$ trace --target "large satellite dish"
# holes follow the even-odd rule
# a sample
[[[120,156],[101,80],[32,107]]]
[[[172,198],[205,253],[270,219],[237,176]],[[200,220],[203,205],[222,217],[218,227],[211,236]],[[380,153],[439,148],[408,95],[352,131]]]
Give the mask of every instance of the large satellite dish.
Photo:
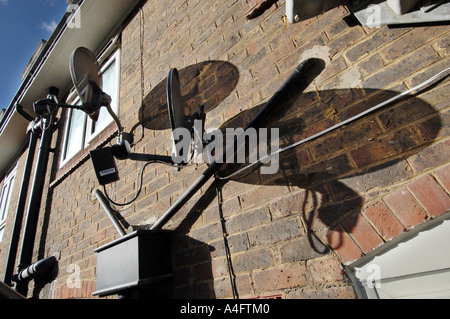
[[[73,83],[83,105],[83,110],[95,121],[98,119],[100,107],[105,105],[101,105],[103,93],[100,88],[99,67],[95,55],[88,49],[83,47],[79,47],[72,53],[70,61],[70,72]]]

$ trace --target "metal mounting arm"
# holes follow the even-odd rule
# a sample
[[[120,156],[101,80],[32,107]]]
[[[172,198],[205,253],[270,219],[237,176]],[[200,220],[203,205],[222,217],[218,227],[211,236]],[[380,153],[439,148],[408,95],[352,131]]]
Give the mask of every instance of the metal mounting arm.
[[[153,162],[161,162],[171,164],[175,164],[173,161],[171,156],[156,155],[150,154],[129,153],[129,159],[136,160],[136,161]]]
[[[174,164],[171,156],[168,156],[149,154],[133,153],[131,152],[129,142],[124,140],[119,143],[110,147],[111,153],[114,157],[120,160],[129,159],[138,161],[151,162],[162,162],[170,164]]]

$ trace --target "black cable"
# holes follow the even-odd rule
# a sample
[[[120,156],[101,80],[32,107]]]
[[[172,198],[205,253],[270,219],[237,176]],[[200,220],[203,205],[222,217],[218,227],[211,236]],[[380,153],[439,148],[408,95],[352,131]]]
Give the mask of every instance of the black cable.
[[[249,164],[227,176],[224,177],[216,176],[217,179],[226,180],[233,178],[253,167],[265,161],[268,161],[272,157],[288,150],[299,146],[305,143],[313,140],[359,119],[384,107],[408,95],[419,92],[424,86],[430,85],[434,85],[446,79],[450,74],[450,68],[447,68],[427,80],[412,88],[397,95],[353,116],[319,132],[312,135],[269,154],[268,154],[254,162]]]
[[[139,196],[142,190],[143,180],[143,173],[145,168],[150,164],[156,163],[168,165],[174,167],[176,167],[176,165],[171,163],[169,163],[159,160],[155,160],[149,161],[144,164],[141,168],[139,173],[138,174],[138,180],[140,175],[139,187],[137,192],[134,198],[128,202],[124,203],[117,203],[110,198],[107,193],[106,186],[107,185],[103,185],[105,195],[108,200],[109,201],[113,204],[117,206],[126,206],[134,202]]]
[[[218,202],[218,208],[220,220],[221,222],[222,230],[224,245],[226,255],[228,272],[229,273],[230,281],[233,297],[233,299],[238,299],[238,293],[236,284],[236,280],[234,272],[232,265],[231,256],[230,250],[227,238],[227,233],[225,224],[225,220],[223,216],[222,203],[222,195],[221,190],[218,185],[217,187],[216,185],[216,191]]]
[[[154,162],[146,162],[141,168],[139,173],[140,177],[139,187],[137,192],[134,198],[128,202],[124,203],[117,203],[110,198],[108,194],[106,189],[106,185],[103,185],[105,195],[108,200],[109,201],[113,204],[117,206],[126,206],[132,203],[138,198],[140,194],[142,189],[143,179],[143,175],[144,169],[150,164]]]

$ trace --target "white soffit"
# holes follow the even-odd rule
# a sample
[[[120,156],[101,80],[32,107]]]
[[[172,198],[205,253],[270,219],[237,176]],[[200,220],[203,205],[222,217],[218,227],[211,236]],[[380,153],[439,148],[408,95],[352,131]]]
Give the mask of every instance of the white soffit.
[[[354,276],[362,290],[368,297],[385,298],[450,298],[450,212],[428,222],[422,226],[423,230],[417,232],[412,230],[412,238],[393,244],[391,248],[369,259],[354,266]],[[379,285],[370,286],[368,281],[379,280]],[[377,274],[380,278],[375,278]]]
[[[77,47],[84,46],[95,52],[99,50],[114,36],[113,32],[124,22],[134,8],[139,4],[140,0],[85,0],[76,11],[78,16],[72,23],[68,22],[72,27],[65,27],[59,37],[53,44],[34,73],[34,77],[22,91],[18,101],[27,113],[34,115],[33,106],[34,102],[47,96],[49,88],[53,86],[60,89],[60,98],[72,86],[69,69],[69,61],[71,54]],[[28,141],[26,133],[28,123],[15,111],[11,109],[7,122],[2,128],[0,134],[0,149],[2,153],[0,157],[0,176],[8,167]]]
[[[100,49],[99,46],[109,40],[108,36],[112,37],[112,31],[124,21],[131,11],[139,2],[139,0],[85,0],[78,10],[79,25],[75,20],[71,27],[66,28],[61,36],[57,41],[36,75],[31,84],[26,90],[20,101],[25,110],[31,113],[33,102],[46,97],[49,88],[53,86],[59,88],[62,94],[71,86],[71,82],[69,70],[69,60],[72,52],[78,47],[83,46],[94,52]]]

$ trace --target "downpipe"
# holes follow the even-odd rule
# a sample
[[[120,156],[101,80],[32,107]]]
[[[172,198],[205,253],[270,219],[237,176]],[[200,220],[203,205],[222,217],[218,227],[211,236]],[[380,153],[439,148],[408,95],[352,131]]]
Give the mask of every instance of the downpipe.
[[[18,274],[13,276],[13,281],[17,283],[27,283],[34,279],[44,278],[48,276],[52,273],[57,262],[56,258],[54,256],[41,260],[21,270]]]
[[[35,171],[32,189],[28,207],[25,227],[21,249],[21,251],[18,268],[18,274],[31,265],[37,227],[43,191],[47,169],[53,131],[54,125],[53,116],[53,112],[49,112],[49,114],[43,115],[41,121],[42,136]],[[14,289],[25,297],[28,292],[28,281],[17,281]]]
[[[22,115],[25,119],[30,120],[30,123],[27,130],[27,134],[29,135],[29,141],[28,152],[23,174],[21,186],[16,212],[14,224],[5,272],[4,277],[4,283],[9,286],[12,286],[12,279],[18,248],[23,219],[31,174],[37,142],[41,132],[40,128],[31,117],[27,113],[23,114],[23,110],[19,111],[19,107],[17,107],[18,113]]]

